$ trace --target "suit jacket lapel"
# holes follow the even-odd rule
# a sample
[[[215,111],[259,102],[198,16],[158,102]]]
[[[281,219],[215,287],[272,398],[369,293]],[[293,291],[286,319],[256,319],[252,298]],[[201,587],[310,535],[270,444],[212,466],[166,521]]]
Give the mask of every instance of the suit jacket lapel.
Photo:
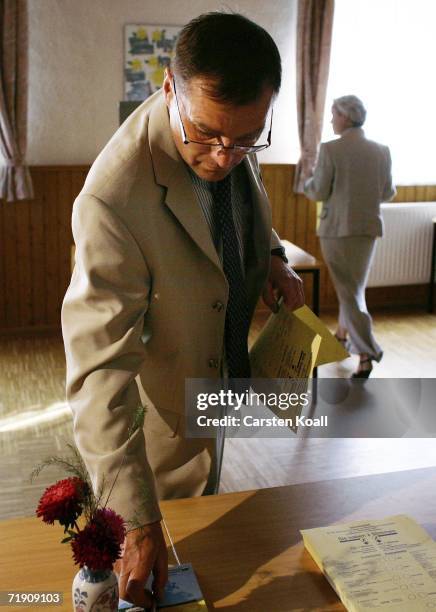
[[[221,264],[211,237],[209,227],[196,197],[188,171],[176,148],[170,128],[167,109],[162,93],[162,100],[157,102],[150,113],[149,126],[149,140],[154,170],[157,183],[167,188],[165,203],[190,236],[215,265],[221,269]]]
[[[252,256],[250,264],[247,270],[246,280],[249,305],[253,312],[258,298],[263,288],[268,275],[269,267],[271,235],[271,212],[268,198],[265,191],[255,162],[247,156],[245,163],[250,183],[252,199],[252,221],[253,225],[252,234]]]

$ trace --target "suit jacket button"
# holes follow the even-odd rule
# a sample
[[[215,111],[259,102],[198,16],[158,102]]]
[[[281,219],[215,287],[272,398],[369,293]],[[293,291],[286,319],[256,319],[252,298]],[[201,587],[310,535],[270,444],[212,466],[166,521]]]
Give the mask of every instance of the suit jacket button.
[[[210,359],[208,363],[209,367],[217,369],[219,365],[219,361],[216,359]]]
[[[222,302],[218,301],[212,305],[213,309],[215,309],[219,312],[223,310],[224,306],[224,304]]]

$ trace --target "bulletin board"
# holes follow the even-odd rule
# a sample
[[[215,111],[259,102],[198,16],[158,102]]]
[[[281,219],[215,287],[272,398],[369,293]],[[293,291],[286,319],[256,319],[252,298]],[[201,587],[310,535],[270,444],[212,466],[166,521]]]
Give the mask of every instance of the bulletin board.
[[[141,101],[146,99],[161,87],[164,76],[165,67],[169,65],[175,49],[176,40],[182,26],[129,24],[125,26],[125,53],[124,76],[124,100],[129,101]]]

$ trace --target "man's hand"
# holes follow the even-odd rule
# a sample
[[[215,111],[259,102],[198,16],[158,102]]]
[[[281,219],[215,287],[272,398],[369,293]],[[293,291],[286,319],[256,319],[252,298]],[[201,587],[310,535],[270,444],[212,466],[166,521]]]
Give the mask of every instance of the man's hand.
[[[304,305],[305,301],[304,294],[303,283],[300,277],[279,257],[272,255],[271,260],[269,277],[262,294],[264,303],[274,312],[277,312],[278,308],[277,302],[282,295],[285,306],[291,310],[295,310]]]
[[[122,558],[115,563],[115,570],[119,576],[119,593],[121,598],[142,607],[147,608],[152,606],[154,596],[158,598],[162,596],[165,585],[168,579],[168,558],[166,545],[160,522],[154,522],[128,532],[124,541]],[[153,594],[146,590],[144,586],[152,570],[154,578],[152,586]]]

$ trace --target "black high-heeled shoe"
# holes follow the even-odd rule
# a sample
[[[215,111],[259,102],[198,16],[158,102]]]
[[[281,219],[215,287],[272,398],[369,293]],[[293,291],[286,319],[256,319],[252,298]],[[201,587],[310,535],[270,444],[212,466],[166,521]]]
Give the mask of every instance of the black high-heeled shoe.
[[[370,365],[370,367],[365,369],[360,369],[356,372],[352,374],[351,378],[358,378],[365,379],[369,378],[373,368],[372,367],[372,360],[371,358],[367,358],[360,361],[359,365],[367,363],[371,364]]]

